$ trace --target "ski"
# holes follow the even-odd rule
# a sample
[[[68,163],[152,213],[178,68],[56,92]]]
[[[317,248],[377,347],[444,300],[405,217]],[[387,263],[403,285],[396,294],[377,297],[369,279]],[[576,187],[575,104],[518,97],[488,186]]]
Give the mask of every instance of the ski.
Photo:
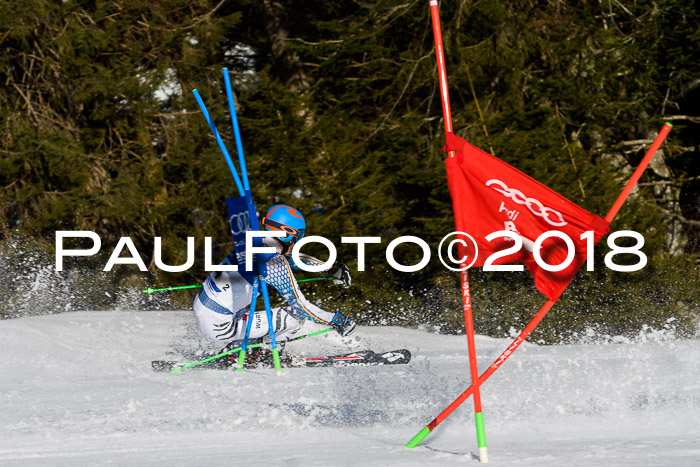
[[[411,361],[411,352],[405,348],[379,353],[370,350],[366,350],[330,356],[308,357],[302,357],[294,356],[290,358],[283,358],[282,366],[286,368],[321,367],[371,366],[406,364]],[[199,366],[194,367],[191,369],[212,369],[225,370],[234,368],[237,362],[237,354],[233,354]],[[169,372],[184,366],[191,362],[156,360],[151,362],[153,370],[157,372]],[[250,368],[255,368],[271,366],[264,362],[259,364],[251,364]]]
[[[387,365],[406,364],[410,362],[411,358],[411,354],[409,350],[405,349],[398,349],[387,352],[377,353],[370,350],[349,353],[340,355],[305,358],[303,357],[293,357],[291,366],[310,367],[349,366],[370,366]]]

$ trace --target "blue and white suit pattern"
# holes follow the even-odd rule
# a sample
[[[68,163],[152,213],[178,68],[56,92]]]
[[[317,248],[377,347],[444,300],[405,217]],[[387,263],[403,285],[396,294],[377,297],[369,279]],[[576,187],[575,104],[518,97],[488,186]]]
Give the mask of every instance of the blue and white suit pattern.
[[[242,340],[245,334],[246,316],[253,298],[252,276],[243,275],[238,272],[213,272],[206,279],[201,290],[195,299],[193,306],[198,327],[200,331],[205,337],[217,341]],[[301,328],[305,319],[321,323],[330,323],[335,313],[323,310],[306,299],[300,289],[292,271],[300,269],[294,262],[291,256],[277,255],[267,261],[265,279],[268,285],[274,287],[286,301],[288,306],[273,309],[273,319],[277,341],[287,340]],[[268,332],[267,317],[262,300],[258,300],[254,317],[254,324],[251,330],[251,338],[264,337]],[[307,265],[323,264],[319,260],[307,255],[300,255],[303,263]]]

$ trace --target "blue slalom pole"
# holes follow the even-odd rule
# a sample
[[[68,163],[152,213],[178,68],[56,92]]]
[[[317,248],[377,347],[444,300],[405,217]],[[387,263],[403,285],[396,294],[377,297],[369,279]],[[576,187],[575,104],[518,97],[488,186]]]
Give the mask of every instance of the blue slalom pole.
[[[246,355],[246,351],[248,344],[250,335],[252,328],[252,323],[254,320],[255,308],[257,300],[258,291],[259,285],[259,278],[255,277],[253,285],[252,298],[248,315],[247,322],[246,331],[239,355],[238,362],[239,365],[236,371],[242,370]]]
[[[227,68],[223,68],[223,74],[227,96],[235,138],[241,172],[246,199],[248,205],[251,222],[251,226],[255,231],[260,228],[252,198],[247,171],[240,132],[235,107],[235,103],[232,91],[229,74]]]
[[[275,335],[273,318],[271,310],[270,303],[266,281],[263,276],[260,276],[261,285],[264,302],[267,315],[270,335],[274,366],[277,373],[281,373],[281,366],[279,354],[277,347],[276,337]]]
[[[235,107],[235,103],[232,91],[229,74],[227,68],[223,68],[223,73],[228,102],[229,106],[236,144],[244,189],[248,195],[250,190],[242,143]]]
[[[231,158],[222,139],[213,122],[196,88],[193,91],[193,93],[207,121],[224,156],[233,176],[240,195],[241,197],[245,196],[245,192],[238,174]]]

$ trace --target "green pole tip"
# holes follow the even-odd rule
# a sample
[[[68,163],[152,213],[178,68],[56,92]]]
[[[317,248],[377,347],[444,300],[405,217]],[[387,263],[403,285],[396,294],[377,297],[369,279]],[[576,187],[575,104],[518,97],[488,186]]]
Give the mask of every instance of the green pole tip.
[[[278,375],[281,373],[281,365],[279,353],[278,349],[273,349],[272,351],[273,355],[273,359],[275,370]]]
[[[407,449],[408,448],[414,448],[420,444],[420,442],[432,431],[426,426],[406,444]]]
[[[239,353],[238,363],[238,367],[235,368],[235,371],[242,371],[244,362],[245,362],[246,351],[241,350]]]
[[[483,413],[478,411],[475,415],[475,419],[477,436],[478,446],[481,448],[487,446],[486,441],[484,421]]]
[[[673,127],[673,123],[672,125],[670,122],[666,122],[664,123],[670,127]]]
[[[144,290],[143,293],[147,293],[152,294],[150,293],[154,292],[154,289],[149,288],[149,289]]]

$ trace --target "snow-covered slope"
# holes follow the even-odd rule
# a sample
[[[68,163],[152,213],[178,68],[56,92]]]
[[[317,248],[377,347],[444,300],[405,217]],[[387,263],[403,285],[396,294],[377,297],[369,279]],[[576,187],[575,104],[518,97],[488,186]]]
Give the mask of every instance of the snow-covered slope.
[[[192,371],[176,375],[151,372],[150,360],[192,358],[220,347],[199,337],[189,312],[80,312],[0,321],[0,465],[38,466],[165,465],[434,466],[477,464],[471,398],[417,448],[409,451],[404,444],[470,385],[465,338],[391,327],[360,327],[353,338],[343,339],[332,333],[291,343],[287,348],[298,356],[366,348],[388,350],[405,347],[415,354],[409,366],[288,369],[279,378],[269,369],[242,372]],[[491,465],[585,466],[673,466],[700,465],[700,341],[666,341],[645,343],[543,347],[526,343],[481,389]],[[508,345],[508,340],[477,337],[479,361],[482,372]],[[308,323],[303,332],[319,329]]]

